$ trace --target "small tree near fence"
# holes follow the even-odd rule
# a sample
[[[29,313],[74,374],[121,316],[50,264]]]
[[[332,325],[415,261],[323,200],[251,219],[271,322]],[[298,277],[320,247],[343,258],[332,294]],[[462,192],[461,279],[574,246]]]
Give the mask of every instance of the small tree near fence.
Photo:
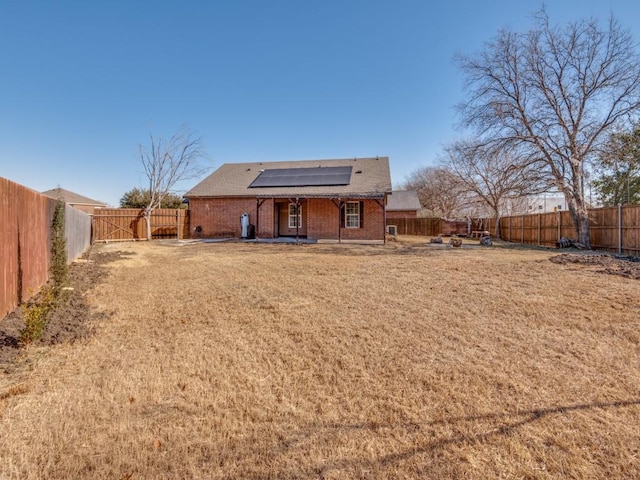
[[[145,219],[147,240],[151,240],[151,215],[154,210],[159,208],[176,184],[180,181],[195,178],[205,173],[206,169],[199,164],[205,157],[201,136],[197,136],[184,126],[168,140],[150,135],[150,147],[139,145],[140,159],[149,182],[149,198],[143,213]]]

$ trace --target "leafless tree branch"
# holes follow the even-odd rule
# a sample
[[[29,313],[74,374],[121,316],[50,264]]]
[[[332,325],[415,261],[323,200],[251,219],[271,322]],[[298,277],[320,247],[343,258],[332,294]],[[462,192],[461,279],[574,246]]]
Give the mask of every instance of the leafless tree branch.
[[[526,158],[519,158],[515,152],[500,148],[489,148],[485,145],[479,144],[469,141],[460,141],[446,147],[446,156],[443,160],[443,165],[457,178],[460,192],[470,199],[474,199],[490,211],[496,220],[496,236],[499,236],[499,221],[502,216],[513,210],[514,203],[528,196],[537,194],[549,190],[548,176]]]
[[[465,75],[470,98],[460,106],[462,125],[475,128],[478,134],[494,147],[515,148],[532,162],[541,163],[554,180],[556,186],[566,197],[581,243],[589,245],[588,220],[583,188],[585,164],[595,162],[610,130],[627,122],[640,112],[640,62],[631,35],[612,17],[604,31],[594,19],[571,23],[561,28],[552,25],[546,12],[542,10],[537,16],[535,28],[525,34],[502,30],[478,56],[458,56],[458,62]]]
[[[200,163],[206,156],[203,146],[202,139],[183,125],[168,141],[161,137],[155,137],[151,132],[149,136],[149,147],[139,145],[139,157],[149,184],[150,197],[148,205],[143,209],[147,225],[147,238],[151,240],[150,219],[151,213],[160,206],[164,198],[171,193],[176,184],[181,181],[195,178],[204,174],[207,170]]]

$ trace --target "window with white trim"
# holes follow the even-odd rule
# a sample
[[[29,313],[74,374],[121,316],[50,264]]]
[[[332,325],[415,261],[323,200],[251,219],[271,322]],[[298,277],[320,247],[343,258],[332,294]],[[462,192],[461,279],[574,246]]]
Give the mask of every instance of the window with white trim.
[[[297,216],[298,220],[298,228],[302,227],[302,207],[300,204],[297,209],[295,204],[291,203],[288,210],[288,226],[292,229],[296,228],[296,209],[299,212]]]
[[[345,224],[346,228],[360,228],[360,202],[356,201],[354,202],[346,202],[345,215]]]

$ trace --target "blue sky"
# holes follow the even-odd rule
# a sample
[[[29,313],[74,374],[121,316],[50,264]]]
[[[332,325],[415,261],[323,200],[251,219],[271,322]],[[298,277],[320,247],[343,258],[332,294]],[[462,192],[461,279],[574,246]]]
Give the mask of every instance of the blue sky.
[[[229,0],[177,2],[151,1],[0,1],[0,175],[39,191],[59,186],[116,206],[123,192],[146,183],[138,157],[138,144],[146,144],[150,133],[168,137],[184,124],[203,136],[211,171],[224,163],[389,155],[394,186],[419,166],[435,164],[443,145],[459,136],[455,107],[464,97],[461,75],[453,61],[454,53],[476,53],[502,27],[526,31],[541,3],[517,0],[431,2],[426,0],[296,0]],[[554,23],[594,16],[605,22],[612,12],[640,43],[640,4],[637,0],[549,0],[546,7]],[[178,186],[185,190],[196,184],[194,180]]]

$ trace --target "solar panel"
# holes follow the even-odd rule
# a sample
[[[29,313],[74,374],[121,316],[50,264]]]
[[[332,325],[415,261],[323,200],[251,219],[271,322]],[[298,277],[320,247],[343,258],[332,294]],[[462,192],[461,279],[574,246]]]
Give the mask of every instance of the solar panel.
[[[349,185],[351,176],[352,166],[341,166],[339,167],[326,167],[271,169],[266,169],[259,174],[256,178],[249,186],[249,188],[274,187],[292,187],[315,186],[326,186]]]

